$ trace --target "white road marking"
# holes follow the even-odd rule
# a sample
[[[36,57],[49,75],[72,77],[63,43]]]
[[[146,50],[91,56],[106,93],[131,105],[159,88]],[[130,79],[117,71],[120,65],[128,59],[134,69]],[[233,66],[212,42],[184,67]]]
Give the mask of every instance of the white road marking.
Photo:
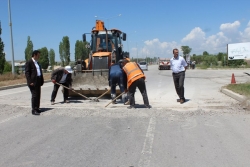
[[[138,167],[146,167],[150,166],[150,162],[152,153],[152,147],[154,139],[154,134],[156,122],[156,118],[154,114],[150,119],[148,128],[146,133],[146,137],[144,143],[143,149],[141,153],[141,157],[139,161]]]
[[[25,114],[19,114],[8,118],[1,121],[0,120],[0,124],[4,123],[8,121],[12,120],[21,116]]]

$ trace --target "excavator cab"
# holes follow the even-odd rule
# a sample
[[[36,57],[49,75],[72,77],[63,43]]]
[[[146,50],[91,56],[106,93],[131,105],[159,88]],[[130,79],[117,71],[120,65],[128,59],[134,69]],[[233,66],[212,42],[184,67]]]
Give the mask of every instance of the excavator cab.
[[[81,69],[84,69],[80,67],[76,68],[76,69],[73,75],[73,81],[72,86],[77,92],[91,97],[98,96],[105,92],[109,87],[108,82],[109,68],[112,62],[117,62],[123,58],[123,51],[122,47],[123,47],[122,41],[126,41],[126,33],[123,32],[117,29],[113,29],[107,30],[104,25],[104,22],[100,20],[96,20],[96,26],[92,28],[91,33],[87,33],[83,34],[83,41],[87,43],[87,35],[90,35],[90,40],[89,44],[85,47],[89,49],[89,58],[83,62],[85,62],[86,71]],[[77,94],[73,92],[70,92],[70,96],[77,96]],[[79,63],[78,66],[82,65],[82,63]],[[119,93],[119,90],[116,91]]]

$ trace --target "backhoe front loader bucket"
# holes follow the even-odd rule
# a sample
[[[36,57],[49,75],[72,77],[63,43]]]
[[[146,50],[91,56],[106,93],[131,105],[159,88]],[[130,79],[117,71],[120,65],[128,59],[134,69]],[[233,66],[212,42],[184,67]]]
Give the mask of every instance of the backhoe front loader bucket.
[[[108,70],[83,70],[83,72],[74,72],[74,74],[72,74],[72,80],[73,78],[72,87],[78,93],[73,92],[74,91],[69,91],[69,96],[72,97],[79,97],[79,95],[77,93],[83,94],[84,95],[88,97],[97,97],[101,95],[106,92],[109,88],[108,79]],[[110,97],[110,92],[106,94],[106,97]],[[120,93],[120,90],[116,90],[117,94]]]

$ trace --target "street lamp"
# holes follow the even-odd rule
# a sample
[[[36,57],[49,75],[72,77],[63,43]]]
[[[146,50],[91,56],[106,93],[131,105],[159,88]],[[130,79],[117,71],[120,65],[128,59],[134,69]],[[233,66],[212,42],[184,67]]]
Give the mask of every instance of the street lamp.
[[[100,18],[104,19],[108,21],[108,29],[109,27],[109,20],[116,17],[120,17],[122,15],[120,14],[115,16],[107,18],[102,17],[94,16],[96,18]]]
[[[11,13],[10,4],[10,0],[8,0],[8,4],[9,14],[9,19],[10,33],[11,43],[12,57],[12,74],[14,74],[14,54],[13,43],[12,28]]]

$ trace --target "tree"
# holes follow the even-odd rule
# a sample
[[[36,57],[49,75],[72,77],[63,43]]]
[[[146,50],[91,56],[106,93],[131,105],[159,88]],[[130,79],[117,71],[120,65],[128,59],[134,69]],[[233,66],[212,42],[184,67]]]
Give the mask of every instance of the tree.
[[[222,61],[223,59],[223,53],[219,52],[217,55],[217,57],[218,61]]]
[[[3,74],[5,62],[6,62],[5,58],[4,47],[4,43],[2,41],[1,36],[2,32],[1,25],[1,21],[0,24],[0,74]]]
[[[203,52],[203,57],[204,55],[208,55],[210,54],[206,51]]]
[[[87,47],[86,49],[86,45],[90,45],[89,44],[88,42],[83,42],[79,40],[77,40],[75,46],[75,60],[76,62],[79,58],[80,59],[84,60],[88,58],[88,55],[89,51]]]
[[[70,59],[70,45],[69,38],[68,36],[64,36],[62,40],[62,42],[60,42],[59,49],[60,58],[62,62],[63,65],[69,65]]]
[[[61,61],[62,66],[64,66],[65,63],[64,62],[63,49],[63,44],[64,43],[60,42],[59,47],[59,53]]]
[[[55,53],[53,49],[50,49],[49,54],[49,59],[51,67],[53,67],[55,64]]]
[[[47,69],[49,65],[49,64],[48,49],[46,47],[42,47],[44,48],[39,49],[40,53],[40,57],[39,62],[42,68],[43,69]]]
[[[185,60],[186,58],[186,56],[190,54],[192,50],[193,49],[188,46],[181,46],[181,49],[183,53]]]
[[[85,55],[84,57],[85,51],[84,49],[85,47],[82,41],[78,40],[77,40],[75,44],[75,60],[76,62],[79,58],[80,59],[84,60],[85,58],[84,59]]]
[[[203,55],[203,64],[208,67],[211,66],[217,66],[218,64],[217,56],[211,55]]]
[[[31,40],[30,41],[30,36],[28,36],[27,45],[25,51],[25,60],[27,61],[31,59],[33,50],[33,44]]]

